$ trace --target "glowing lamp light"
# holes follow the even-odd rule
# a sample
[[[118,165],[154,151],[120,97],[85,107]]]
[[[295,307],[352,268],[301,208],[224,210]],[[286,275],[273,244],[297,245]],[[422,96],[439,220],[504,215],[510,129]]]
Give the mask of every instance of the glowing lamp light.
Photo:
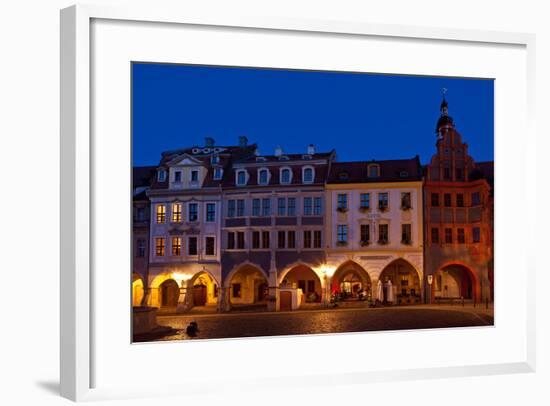
[[[336,269],[335,267],[327,265],[328,264],[322,264],[319,269],[322,274],[327,276],[330,277],[333,275]]]
[[[177,272],[175,272],[171,274],[172,278],[181,286],[183,286],[183,283],[191,279],[192,277],[191,275],[183,273]]]

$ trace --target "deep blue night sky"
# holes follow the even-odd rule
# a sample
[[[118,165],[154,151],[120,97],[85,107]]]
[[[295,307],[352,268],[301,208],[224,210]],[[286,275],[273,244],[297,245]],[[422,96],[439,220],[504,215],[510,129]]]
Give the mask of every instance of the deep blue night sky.
[[[435,150],[435,125],[438,118],[443,87],[448,89],[449,114],[454,118],[456,127],[470,147],[469,152],[476,161],[493,160],[493,119],[494,103],[493,80],[381,75],[374,74],[221,67],[133,63],[133,165],[156,165],[162,151],[197,145],[204,146],[204,137],[209,136],[216,140],[216,145],[237,145],[238,135],[246,135],[250,142],[258,143],[261,154],[272,154],[278,144],[288,153],[304,153],[309,142],[315,144],[318,151],[327,151],[336,148],[338,161],[409,158],[419,154],[423,163],[427,163]]]

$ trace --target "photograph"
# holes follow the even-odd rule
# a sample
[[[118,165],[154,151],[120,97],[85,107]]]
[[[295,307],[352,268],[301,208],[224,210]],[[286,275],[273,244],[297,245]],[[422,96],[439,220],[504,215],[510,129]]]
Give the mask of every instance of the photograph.
[[[131,65],[131,139],[132,185],[131,276],[132,343],[140,342],[278,336],[494,326],[494,78],[449,77],[252,67],[179,64],[133,61]]]

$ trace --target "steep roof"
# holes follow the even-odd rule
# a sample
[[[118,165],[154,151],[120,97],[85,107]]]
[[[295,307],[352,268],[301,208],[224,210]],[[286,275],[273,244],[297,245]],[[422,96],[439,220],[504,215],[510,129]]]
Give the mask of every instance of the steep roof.
[[[332,164],[327,183],[332,184],[361,183],[393,182],[417,181],[422,179],[422,168],[420,164],[419,156],[409,159],[370,161],[348,162],[335,162]],[[368,167],[373,164],[379,165],[380,171],[378,177],[368,177]]]

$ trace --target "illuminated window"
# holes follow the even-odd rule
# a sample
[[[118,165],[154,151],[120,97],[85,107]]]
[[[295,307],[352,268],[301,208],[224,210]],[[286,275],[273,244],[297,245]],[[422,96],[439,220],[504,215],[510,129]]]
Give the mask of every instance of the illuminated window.
[[[197,237],[189,237],[188,242],[188,255],[193,256],[198,255]]]
[[[210,256],[216,255],[215,254],[215,238],[213,237],[206,237],[205,240],[205,255]]]
[[[311,231],[304,231],[303,234],[304,239],[303,242],[303,247],[306,248],[311,248],[312,244],[312,235]]]
[[[189,203],[188,208],[189,213],[188,218],[188,220],[192,222],[198,220],[198,204],[196,203]]]
[[[166,207],[164,204],[160,204],[156,206],[156,221],[158,224],[165,223],[166,219]]]
[[[213,203],[207,203],[206,206],[206,221],[209,222],[214,222],[215,220],[215,204]]]
[[[180,203],[174,203],[172,206],[172,222],[181,222],[182,220],[182,204]]]
[[[145,257],[146,243],[145,239],[138,239],[137,241],[136,256],[139,257]]]
[[[155,255],[158,256],[164,256],[165,254],[165,239],[161,237],[157,237],[156,239],[155,237]]]
[[[321,248],[322,242],[322,233],[320,230],[316,230],[315,232],[314,230],[313,247],[316,248]]]
[[[182,249],[181,242],[181,237],[172,237],[172,255],[175,256],[180,256],[181,254],[181,247]]]

